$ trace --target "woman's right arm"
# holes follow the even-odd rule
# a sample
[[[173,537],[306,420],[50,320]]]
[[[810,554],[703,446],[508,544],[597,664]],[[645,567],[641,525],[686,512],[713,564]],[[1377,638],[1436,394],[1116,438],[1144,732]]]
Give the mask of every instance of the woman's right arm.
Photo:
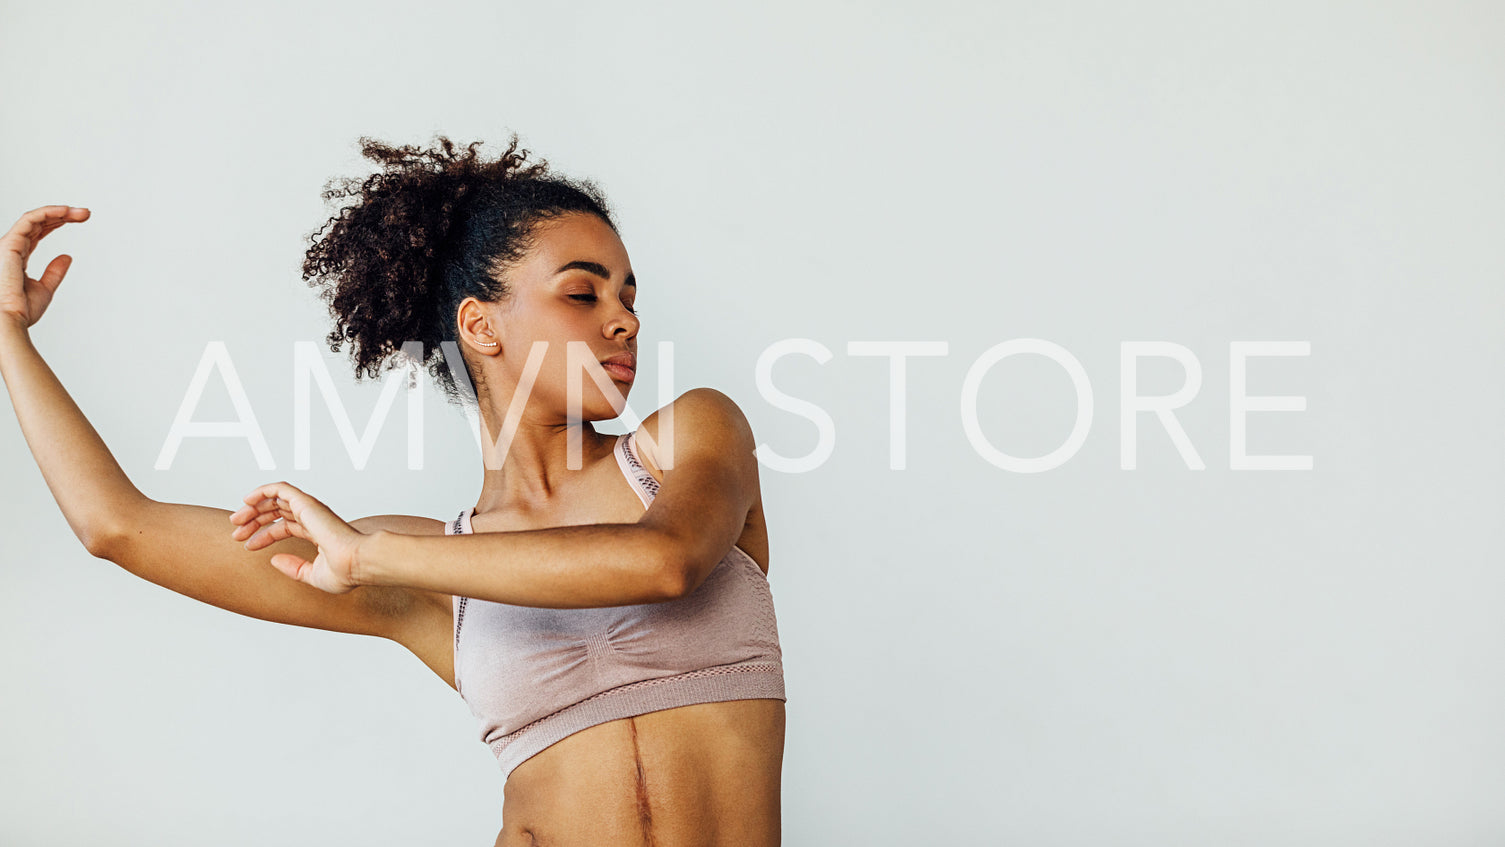
[[[28,213],[0,240],[0,371],[25,439],[50,490],[71,529],[91,555],[114,562],[130,572],[173,591],[240,614],[293,625],[402,639],[416,605],[414,592],[369,586],[336,596],[287,577],[270,564],[271,555],[285,552],[312,559],[318,548],[303,539],[290,538],[253,552],[231,538],[230,510],[153,501],[135,487],[35,347],[28,331],[49,303],[72,259],[64,255],[53,260],[39,280],[25,276],[25,262],[41,237],[65,223],[86,220],[89,211],[49,205]],[[384,517],[362,519],[367,530],[408,523],[407,532],[422,532],[412,524],[432,519]]]

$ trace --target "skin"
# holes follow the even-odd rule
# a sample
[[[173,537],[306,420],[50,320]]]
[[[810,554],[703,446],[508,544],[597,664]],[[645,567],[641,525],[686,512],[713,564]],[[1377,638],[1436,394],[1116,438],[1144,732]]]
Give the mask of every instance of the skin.
[[[616,463],[613,436],[596,433],[591,421],[615,419],[625,405],[631,381],[614,376],[610,392],[585,376],[580,417],[568,418],[568,340],[588,344],[587,373],[609,354],[635,350],[638,328],[628,254],[615,232],[595,215],[567,215],[539,228],[535,248],[515,266],[498,270],[514,287],[506,303],[465,300],[455,314],[461,346],[476,376],[485,469],[471,536],[444,536],[442,521],[420,516],[382,515],[344,521],[318,499],[282,481],[257,487],[236,511],[154,501],[133,485],[31,342],[29,329],[44,314],[72,261],[59,255],[34,280],[25,268],[40,239],[61,226],[89,219],[87,209],[48,205],[28,212],[0,240],[0,368],[24,437],[69,525],[90,554],[186,596],[247,616],[299,626],[388,638],[406,647],[453,689],[453,595],[517,604],[572,608],[672,601],[694,590],[735,543],[768,573],[768,544],[750,427],[733,401],[714,389],[692,389],[646,418],[635,436],[640,458],[662,487],[647,511]],[[785,724],[783,701],[756,699],[684,706],[604,723],[569,736],[516,767],[504,787],[503,826],[495,845],[653,845],[777,845],[780,840],[780,787]],[[528,355],[537,340],[549,343],[530,387]],[[554,272],[575,259],[599,263],[606,276],[582,269]],[[569,438],[579,436],[584,460],[569,468]],[[511,420],[506,416],[521,385],[526,401]]]

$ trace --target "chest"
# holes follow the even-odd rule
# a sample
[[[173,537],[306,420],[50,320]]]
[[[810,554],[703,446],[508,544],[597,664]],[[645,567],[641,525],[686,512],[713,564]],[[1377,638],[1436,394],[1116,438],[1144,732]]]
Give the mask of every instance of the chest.
[[[548,705],[541,700],[557,702],[639,680],[760,657],[778,648],[770,588],[761,570],[749,555],[734,547],[694,592],[669,602],[577,609],[525,607],[466,598],[455,599],[455,669],[459,691],[469,699],[482,687],[494,694],[505,692],[515,708],[526,713]],[[539,703],[528,702],[530,695],[540,699]]]

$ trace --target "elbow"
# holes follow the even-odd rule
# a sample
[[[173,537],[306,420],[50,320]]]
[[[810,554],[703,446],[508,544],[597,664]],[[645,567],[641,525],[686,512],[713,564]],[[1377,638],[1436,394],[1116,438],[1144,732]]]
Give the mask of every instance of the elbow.
[[[661,594],[665,600],[673,600],[682,598],[695,592],[720,562],[712,562],[702,565],[692,560],[679,559],[673,566],[663,568],[659,582]]]
[[[92,525],[76,533],[87,552],[95,558],[113,561],[118,557],[123,535],[114,525]]]
[[[684,545],[672,538],[656,537],[650,551],[655,595],[660,602],[679,599],[693,592],[701,581],[692,559],[684,550]]]
[[[657,569],[655,584],[655,592],[657,599],[661,602],[675,600],[685,596],[694,590],[694,583],[687,568],[677,564],[663,563]]]
[[[77,537],[91,556],[120,564],[124,558],[132,555],[130,547],[135,537],[142,532],[143,516],[142,505],[156,504],[143,498],[127,502],[115,503],[108,508],[87,516],[75,530]]]

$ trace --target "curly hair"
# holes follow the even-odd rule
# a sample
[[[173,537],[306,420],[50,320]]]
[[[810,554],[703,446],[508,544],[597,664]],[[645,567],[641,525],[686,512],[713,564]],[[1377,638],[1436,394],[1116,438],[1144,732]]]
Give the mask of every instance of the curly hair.
[[[491,162],[476,154],[481,140],[460,148],[439,134],[432,149],[388,145],[364,136],[359,141],[363,156],[380,164],[383,171],[361,178],[335,178],[327,182],[321,195],[326,202],[355,197],[309,237],[312,246],[305,253],[302,274],[310,286],[319,286],[336,325],[326,338],[333,353],[349,341],[357,379],[373,377],[408,360],[421,342],[416,363],[428,369],[450,403],[475,401],[469,364],[462,387],[443,348],[458,341],[455,318],[458,306],[467,296],[498,303],[512,293],[500,274],[532,249],[537,225],[568,213],[591,213],[618,229],[603,194],[593,181],[554,175],[544,159],[528,163],[529,150],[519,150],[515,132],[506,152]]]

